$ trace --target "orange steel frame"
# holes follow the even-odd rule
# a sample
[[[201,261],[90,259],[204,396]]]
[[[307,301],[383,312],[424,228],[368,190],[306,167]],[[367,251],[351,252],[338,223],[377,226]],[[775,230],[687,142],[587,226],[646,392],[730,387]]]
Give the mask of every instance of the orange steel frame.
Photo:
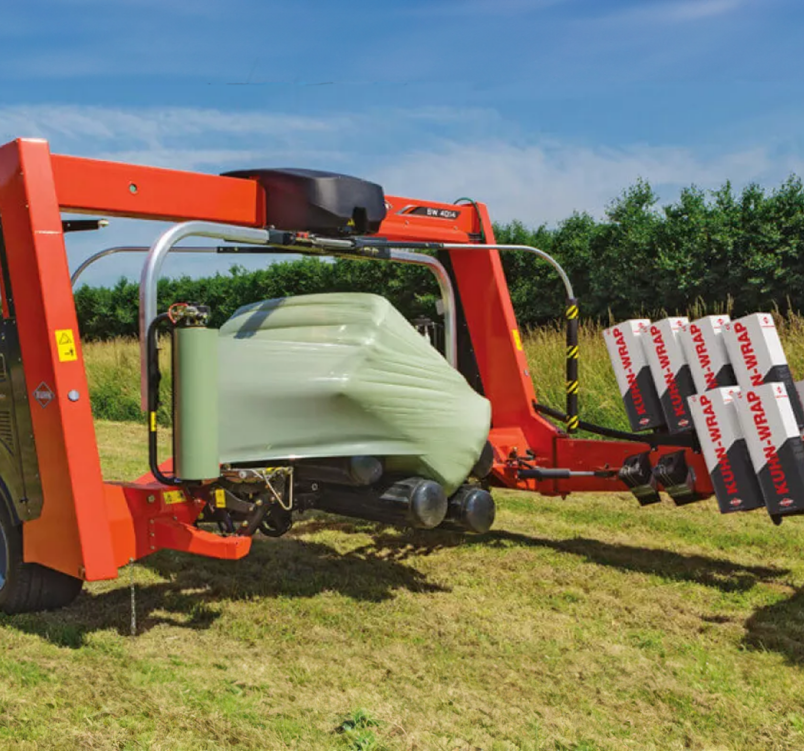
[[[236,559],[248,554],[252,540],[247,537],[220,537],[192,525],[205,504],[201,499],[171,495],[148,475],[133,483],[103,482],[61,223],[61,212],[175,221],[198,219],[254,227],[263,227],[265,197],[258,183],[248,180],[54,155],[45,140],[19,139],[0,147],[0,210],[11,290],[0,287],[3,317],[9,316],[8,297],[12,293],[28,394],[44,381],[56,395],[47,407],[30,410],[44,499],[41,517],[24,523],[24,559],[88,580],[116,578],[119,567],[165,547],[220,558]],[[646,444],[570,438],[533,410],[535,395],[497,249],[449,252],[485,394],[494,407],[491,441],[495,451],[493,478],[497,484],[554,495],[578,491],[624,490],[616,477],[541,481],[517,479],[515,457],[532,450],[536,466],[587,470],[619,467],[627,456],[650,450]],[[489,244],[495,241],[486,206],[462,206],[456,219],[397,213],[415,201],[393,196],[379,234],[392,240],[470,243],[483,230]],[[55,331],[75,331],[77,359],[61,361]],[[688,462],[696,473],[699,491],[711,493],[710,481],[700,457],[688,451]],[[427,202],[428,206],[455,210],[455,205]],[[77,402],[67,398],[71,390],[79,393]]]

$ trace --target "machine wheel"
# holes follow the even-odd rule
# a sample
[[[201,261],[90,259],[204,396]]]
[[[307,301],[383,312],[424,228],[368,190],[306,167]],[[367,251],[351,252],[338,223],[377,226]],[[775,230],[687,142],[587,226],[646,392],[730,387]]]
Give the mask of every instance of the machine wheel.
[[[13,524],[4,500],[0,498],[0,610],[7,614],[12,614],[56,609],[68,605],[77,597],[83,585],[83,581],[37,564],[22,562],[22,527]]]

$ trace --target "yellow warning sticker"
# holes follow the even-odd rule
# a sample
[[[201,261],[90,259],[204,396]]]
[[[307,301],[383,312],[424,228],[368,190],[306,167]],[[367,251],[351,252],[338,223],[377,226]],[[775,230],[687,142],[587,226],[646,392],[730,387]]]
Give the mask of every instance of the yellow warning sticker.
[[[181,503],[185,501],[184,493],[180,490],[168,490],[163,492],[163,499],[165,504],[169,505]]]
[[[71,329],[55,330],[55,336],[57,347],[59,361],[64,362],[77,360],[77,352],[73,330]]]
[[[518,329],[513,329],[512,332],[513,337],[516,348],[519,351],[523,351],[522,341]]]
[[[214,490],[215,508],[226,508],[226,502],[225,491],[221,488],[219,488]]]

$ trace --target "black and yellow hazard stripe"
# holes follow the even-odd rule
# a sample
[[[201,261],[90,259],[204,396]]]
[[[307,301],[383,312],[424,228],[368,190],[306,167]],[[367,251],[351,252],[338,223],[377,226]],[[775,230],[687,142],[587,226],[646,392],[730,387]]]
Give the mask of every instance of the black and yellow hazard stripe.
[[[574,433],[579,427],[578,405],[579,383],[579,347],[578,340],[579,318],[579,309],[576,298],[569,298],[565,310],[566,322],[566,411],[567,415],[566,424],[568,433]]]

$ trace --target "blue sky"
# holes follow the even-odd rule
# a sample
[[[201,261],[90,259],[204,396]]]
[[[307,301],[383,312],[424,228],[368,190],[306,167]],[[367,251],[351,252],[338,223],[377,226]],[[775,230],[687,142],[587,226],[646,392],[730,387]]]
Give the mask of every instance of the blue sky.
[[[300,166],[342,171],[381,182],[389,193],[449,201],[466,194],[488,203],[496,219],[554,223],[577,209],[599,214],[607,202],[638,177],[648,178],[667,200],[688,183],[711,189],[729,178],[738,186],[756,180],[771,187],[792,172],[804,173],[804,100],[802,96],[804,4],[796,0],[438,0],[423,2],[204,0],[5,0],[0,35],[0,142],[19,136],[45,136],[57,152],[211,172],[254,166]],[[105,231],[68,242],[72,266],[95,247],[123,243],[150,243],[159,227],[116,221]],[[135,275],[137,262],[109,263],[86,278],[105,283],[122,273]],[[199,272],[201,263],[173,261],[168,273]]]

